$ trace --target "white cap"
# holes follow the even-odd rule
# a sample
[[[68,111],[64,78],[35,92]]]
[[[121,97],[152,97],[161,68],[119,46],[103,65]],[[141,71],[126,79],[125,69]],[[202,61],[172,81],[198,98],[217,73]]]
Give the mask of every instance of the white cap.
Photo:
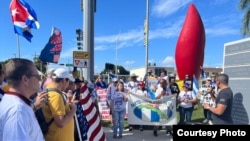
[[[52,76],[53,72],[57,69],[55,68],[49,68],[46,72],[47,77],[48,76]]]
[[[63,68],[57,68],[53,73],[52,78],[68,78],[70,81],[74,82],[75,80],[71,74],[70,75],[69,71]]]
[[[209,77],[207,77],[206,80],[211,80],[211,78]]]
[[[115,76],[113,79],[112,77],[112,82],[114,82],[118,81],[118,80]]]

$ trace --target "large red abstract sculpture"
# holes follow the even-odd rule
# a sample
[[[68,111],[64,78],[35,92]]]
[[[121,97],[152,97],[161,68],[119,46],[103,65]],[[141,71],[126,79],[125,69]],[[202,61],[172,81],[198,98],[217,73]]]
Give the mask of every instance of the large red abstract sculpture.
[[[200,75],[200,66],[203,66],[204,57],[205,39],[205,32],[202,20],[194,4],[191,4],[188,9],[188,10],[185,21],[179,36],[176,47],[175,55],[176,67],[178,75],[180,80],[184,80],[186,74],[188,74],[192,79],[193,73],[197,79]]]

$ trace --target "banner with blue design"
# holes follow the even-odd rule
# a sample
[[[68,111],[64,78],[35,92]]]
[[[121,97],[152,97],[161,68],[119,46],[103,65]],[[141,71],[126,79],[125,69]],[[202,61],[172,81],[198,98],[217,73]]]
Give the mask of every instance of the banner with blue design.
[[[152,99],[134,94],[130,94],[129,96],[128,107],[128,124],[135,125],[173,125],[177,123],[176,110],[176,100],[175,96],[169,96],[165,98],[161,99],[152,100]]]

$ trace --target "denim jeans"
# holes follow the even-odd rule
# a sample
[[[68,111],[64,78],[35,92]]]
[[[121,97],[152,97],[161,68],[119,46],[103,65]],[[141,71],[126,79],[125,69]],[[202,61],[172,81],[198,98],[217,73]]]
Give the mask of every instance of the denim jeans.
[[[114,120],[113,135],[115,135],[116,137],[117,133],[118,128],[119,130],[119,136],[122,136],[123,132],[124,124],[124,119],[126,111],[126,109],[125,109],[121,111],[113,111],[114,116]]]
[[[191,122],[192,113],[193,111],[193,107],[188,108],[184,108],[180,106],[179,107],[180,120],[179,124],[184,124],[184,121],[186,117],[186,122]]]

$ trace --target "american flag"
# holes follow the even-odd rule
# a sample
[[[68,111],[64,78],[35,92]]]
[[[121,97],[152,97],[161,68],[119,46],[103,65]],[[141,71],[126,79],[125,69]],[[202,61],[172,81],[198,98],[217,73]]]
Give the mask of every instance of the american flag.
[[[100,118],[99,117],[98,112],[94,105],[92,101],[91,96],[88,89],[86,85],[84,85],[81,89],[81,99],[79,103],[81,106],[80,111],[77,107],[76,118],[76,122],[80,140],[83,141],[83,140],[92,141],[106,141],[106,136],[104,132],[102,127]]]

